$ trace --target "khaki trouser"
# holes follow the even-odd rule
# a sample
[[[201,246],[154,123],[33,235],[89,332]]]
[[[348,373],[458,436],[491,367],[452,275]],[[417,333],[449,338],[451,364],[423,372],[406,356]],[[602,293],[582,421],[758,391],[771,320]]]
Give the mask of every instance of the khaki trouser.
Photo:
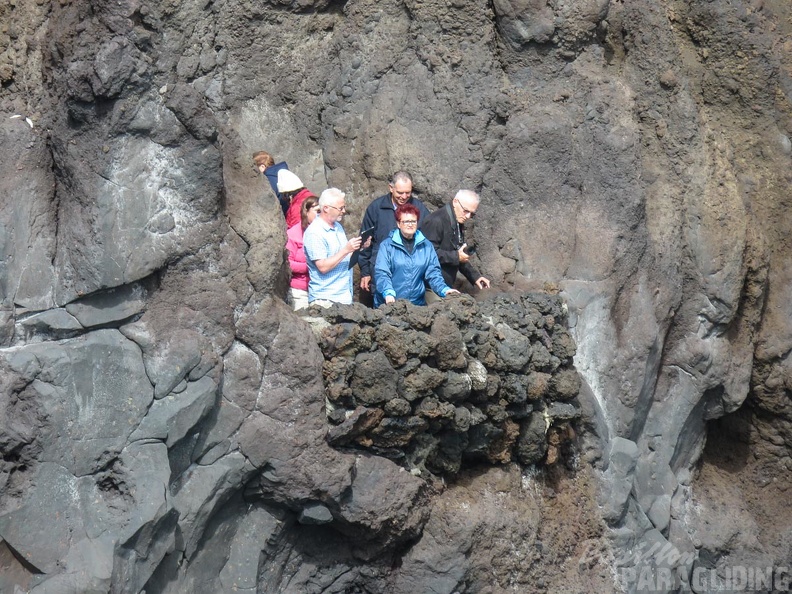
[[[332,306],[335,302],[328,300],[327,300],[318,299],[311,302],[310,301],[310,305],[316,305],[324,308],[328,308]]]
[[[431,289],[427,288],[425,294],[425,300],[428,305],[432,303],[438,302],[444,299],[438,295],[434,292]]]
[[[295,311],[300,309],[307,308],[309,304],[308,299],[308,292],[304,290],[298,289],[291,287],[290,290],[290,301]]]

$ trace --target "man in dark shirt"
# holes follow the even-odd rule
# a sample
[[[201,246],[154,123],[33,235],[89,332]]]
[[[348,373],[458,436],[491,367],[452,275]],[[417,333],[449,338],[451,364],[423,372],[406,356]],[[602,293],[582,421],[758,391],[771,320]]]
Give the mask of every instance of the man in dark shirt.
[[[470,254],[466,251],[467,247],[464,236],[464,223],[475,215],[481,200],[476,192],[469,190],[460,190],[450,202],[427,217],[422,226],[423,235],[432,242],[436,250],[446,284],[453,287],[458,270],[472,283],[481,289],[490,287],[490,281],[476,270],[470,262]],[[427,302],[432,300],[427,289]]]
[[[372,277],[380,243],[385,239],[390,236],[396,227],[395,211],[398,206],[409,203],[415,205],[420,211],[420,223],[429,216],[429,212],[423,203],[416,198],[412,197],[412,179],[409,173],[402,171],[394,173],[388,186],[389,193],[377,198],[370,203],[365,212],[361,227],[362,231],[374,228],[371,245],[367,248],[361,250],[358,260],[360,268],[360,288],[366,291],[374,292]]]

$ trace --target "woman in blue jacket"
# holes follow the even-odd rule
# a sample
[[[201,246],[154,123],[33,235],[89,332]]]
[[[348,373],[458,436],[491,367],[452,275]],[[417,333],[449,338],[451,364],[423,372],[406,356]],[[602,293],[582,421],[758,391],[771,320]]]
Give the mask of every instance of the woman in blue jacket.
[[[395,211],[397,227],[390,236],[381,243],[378,252],[374,272],[376,292],[374,296],[375,307],[385,303],[392,303],[397,299],[407,299],[416,305],[425,305],[425,282],[437,294],[444,297],[450,293],[459,293],[445,284],[434,246],[417,229],[420,213],[417,207],[408,203],[398,207]]]

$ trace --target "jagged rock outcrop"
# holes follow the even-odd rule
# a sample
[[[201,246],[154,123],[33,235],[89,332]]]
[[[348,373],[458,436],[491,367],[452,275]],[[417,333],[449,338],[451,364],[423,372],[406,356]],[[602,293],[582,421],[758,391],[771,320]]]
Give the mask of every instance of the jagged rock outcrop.
[[[574,434],[569,425],[581,412],[570,401],[579,394],[580,380],[571,363],[575,346],[567,331],[565,307],[558,297],[536,294],[521,297],[506,295],[478,303],[469,297],[451,298],[424,308],[401,303],[370,310],[360,305],[313,309],[311,314],[325,359],[323,372],[327,389],[329,429],[327,440],[333,446],[358,446],[394,460],[409,470],[453,476],[467,463],[505,464],[514,461],[526,466],[544,461],[549,448],[548,462],[557,463],[562,435],[569,441]]]
[[[284,592],[558,590],[571,584],[600,591],[641,584],[672,591],[654,570],[667,569],[697,592],[696,568],[724,580],[727,568],[788,561],[791,529],[783,505],[790,464],[790,273],[789,162],[792,157],[792,12],[783,1],[628,2],[291,0],[145,3],[71,0],[0,5],[0,370],[0,589],[37,592]],[[314,192],[332,184],[347,191],[349,232],[394,170],[411,170],[417,194],[434,209],[463,187],[476,188],[484,198],[469,237],[480,267],[500,291],[523,293],[547,288],[566,302],[581,385],[575,472],[520,472],[513,466],[465,475],[440,493],[384,457],[335,450],[325,442],[321,353],[307,326],[283,306],[285,229],[275,200],[250,166],[251,153],[263,148],[286,160]],[[454,392],[467,388],[451,348],[441,358]],[[389,361],[423,356],[417,341],[412,352],[385,353]],[[383,397],[361,379],[360,389],[375,401]],[[423,386],[440,377],[419,367]],[[496,500],[504,509],[496,518],[485,506]],[[459,518],[476,511],[472,531]],[[545,524],[568,538],[553,540]]]

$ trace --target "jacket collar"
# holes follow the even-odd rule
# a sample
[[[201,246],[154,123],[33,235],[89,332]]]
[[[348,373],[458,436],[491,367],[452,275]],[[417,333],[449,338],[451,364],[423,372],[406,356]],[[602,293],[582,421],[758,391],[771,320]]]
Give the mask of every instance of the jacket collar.
[[[397,245],[404,247],[403,244],[400,232],[397,227],[393,232],[391,236],[391,241]],[[421,243],[426,239],[420,230],[417,230],[414,237],[416,246]]]
[[[340,224],[336,221],[331,224],[324,220],[321,216],[317,216],[312,224],[317,224],[321,228],[327,231],[332,230],[336,230],[336,225]]]

